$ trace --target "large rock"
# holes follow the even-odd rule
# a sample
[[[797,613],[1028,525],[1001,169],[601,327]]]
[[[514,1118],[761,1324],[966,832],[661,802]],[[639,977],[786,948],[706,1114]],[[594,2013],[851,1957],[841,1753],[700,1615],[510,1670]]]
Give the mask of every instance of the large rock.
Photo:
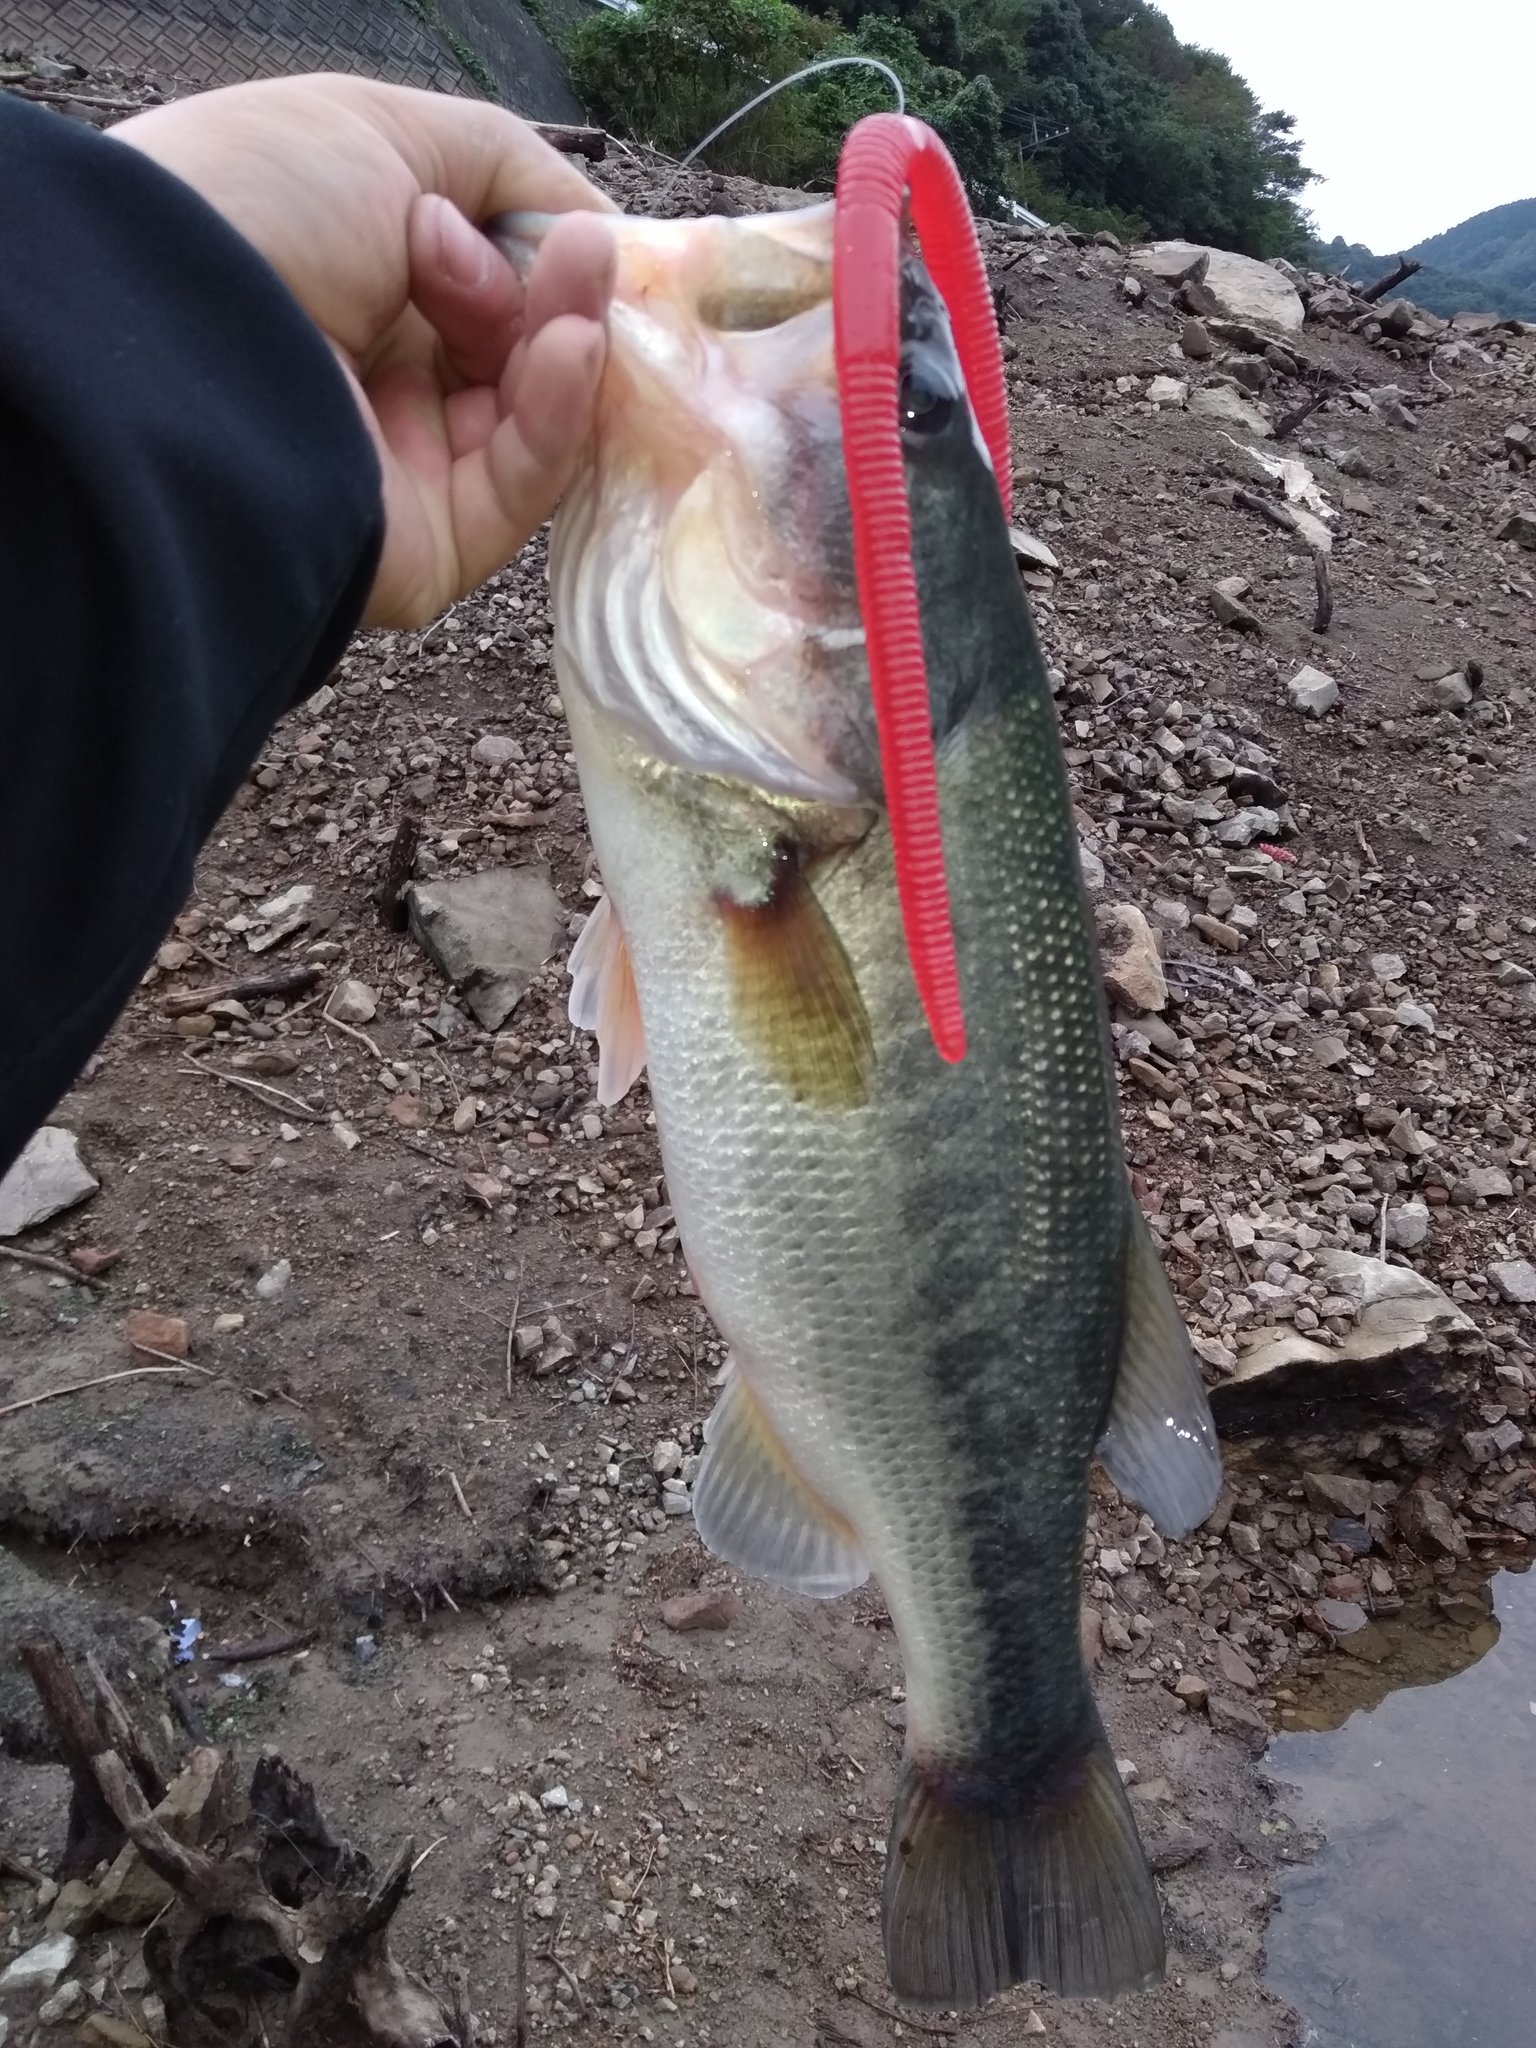
[[[1127,904],[1100,907],[1097,918],[1102,967],[1106,988],[1112,999],[1137,1015],[1162,1011],[1168,1004],[1168,989],[1157,939],[1140,908]]]
[[[1158,242],[1134,251],[1131,259],[1136,266],[1171,284],[1189,275],[1203,255],[1207,260],[1202,282],[1221,310],[1234,319],[1258,321],[1286,332],[1300,331],[1306,312],[1298,292],[1280,272],[1256,260],[1230,252],[1181,241]]]
[[[446,977],[462,991],[477,1020],[486,1030],[498,1030],[563,938],[560,909],[547,868],[541,863],[495,869],[458,879],[413,884],[408,894],[410,930]]]
[[[1239,1355],[1235,1371],[1212,1390],[1213,1407],[1223,1433],[1289,1443],[1289,1456],[1322,1465],[1349,1433],[1386,1421],[1432,1431],[1445,1429],[1471,1384],[1456,1349],[1479,1334],[1470,1316],[1431,1281],[1411,1269],[1345,1250],[1323,1249],[1316,1252],[1314,1272],[1331,1293],[1350,1298],[1357,1306],[1357,1320],[1338,1346],[1326,1346],[1284,1324],[1258,1329]]]
[[[1269,420],[1235,390],[1223,385],[1212,385],[1196,390],[1189,399],[1188,410],[1261,439],[1272,437],[1274,430]]]
[[[59,1127],[45,1126],[34,1134],[11,1169],[0,1181],[0,1238],[12,1237],[51,1219],[96,1192],[100,1184],[80,1160],[77,1136]]]
[[[1306,715],[1320,718],[1340,701],[1339,685],[1331,675],[1310,665],[1304,665],[1287,684],[1287,692],[1291,706]]]

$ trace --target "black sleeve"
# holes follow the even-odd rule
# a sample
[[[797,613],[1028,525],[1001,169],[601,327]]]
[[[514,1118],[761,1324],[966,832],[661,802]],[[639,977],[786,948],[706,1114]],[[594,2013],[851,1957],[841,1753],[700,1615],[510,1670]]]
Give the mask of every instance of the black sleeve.
[[[99,1045],[188,895],[196,854],[279,716],[326,677],[360,617],[375,571],[383,527],[378,463],[352,394],[326,343],[267,263],[189,188],[123,144],[0,93],[0,1174]]]

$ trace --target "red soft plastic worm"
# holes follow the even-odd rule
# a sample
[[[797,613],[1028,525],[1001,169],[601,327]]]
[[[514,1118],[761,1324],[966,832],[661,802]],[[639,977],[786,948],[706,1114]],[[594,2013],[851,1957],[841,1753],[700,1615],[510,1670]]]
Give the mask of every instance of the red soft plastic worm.
[[[942,847],[935,757],[900,431],[900,268],[906,196],[927,267],[947,306],[974,409],[991,457],[1005,514],[1011,507],[1011,459],[1004,374],[988,282],[963,184],[943,142],[924,124],[904,115],[876,114],[859,121],[844,143],[837,177],[833,291],[835,344],[856,568],[904,929],[915,981],[936,1047],[950,1063],[964,1058],[966,1037]]]

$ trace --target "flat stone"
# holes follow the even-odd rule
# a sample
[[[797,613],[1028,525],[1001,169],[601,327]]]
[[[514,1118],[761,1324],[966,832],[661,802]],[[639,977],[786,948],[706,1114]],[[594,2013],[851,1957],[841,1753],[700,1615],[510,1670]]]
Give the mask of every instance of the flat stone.
[[[156,2048],[151,2038],[130,2022],[106,2013],[98,2012],[90,2015],[82,2022],[79,2031],[81,2040],[94,2048]]]
[[[1016,560],[1027,567],[1038,569],[1054,574],[1060,574],[1061,561],[1046,544],[1022,527],[1010,527],[1010,541]]]
[[[51,1219],[96,1192],[100,1184],[80,1160],[78,1137],[63,1128],[45,1125],[33,1135],[12,1167],[0,1182],[0,1238],[14,1237]]]
[[[1305,664],[1286,685],[1288,698],[1292,706],[1305,715],[1321,717],[1339,702],[1340,694],[1338,684],[1330,674]]]
[[[523,866],[495,869],[458,879],[413,884],[408,894],[411,933],[450,982],[461,990],[481,1027],[494,1032],[502,1025],[564,937],[559,906],[546,865],[531,862]]]
[[[1380,982],[1402,982],[1407,974],[1406,964],[1401,956],[1395,953],[1381,952],[1370,956],[1369,964],[1372,976]]]
[[[1216,826],[1216,839],[1223,845],[1245,847],[1260,839],[1275,840],[1282,830],[1281,820],[1277,811],[1261,806],[1240,809]]]
[[[471,751],[474,760],[485,765],[500,768],[524,761],[524,749],[521,743],[512,737],[488,733],[477,740]]]
[[[131,1843],[124,1845],[98,1886],[96,1904],[99,1917],[109,1924],[143,1926],[162,1912],[173,1896],[170,1886],[144,1863]],[[216,1750],[198,1750],[168,1788],[153,1814],[172,1837],[187,1847],[197,1845],[203,1814],[216,1789],[221,1762]]]
[[[1097,918],[1103,975],[1108,994],[1125,1008],[1137,1014],[1161,1012],[1168,1004],[1168,988],[1156,936],[1140,909],[1132,904],[1101,906]]]
[[[741,1615],[740,1597],[729,1587],[713,1587],[678,1595],[663,1602],[660,1611],[664,1625],[677,1633],[704,1630],[722,1631],[730,1627]]]
[[[1536,550],[1536,516],[1523,512],[1515,512],[1499,530],[1498,537],[1499,541],[1512,541],[1526,549]]]
[[[1419,1485],[1406,1490],[1393,1505],[1393,1517],[1402,1540],[1422,1558],[1466,1558],[1469,1546],[1450,1508],[1426,1487]]]
[[[1216,1666],[1222,1678],[1244,1691],[1256,1691],[1258,1682],[1255,1669],[1246,1655],[1226,1637],[1218,1637],[1216,1645]]]
[[[0,1973],[0,1995],[12,1993],[49,1993],[73,1963],[78,1950],[78,1942],[71,1934],[57,1933],[27,1949]]]
[[[1536,1305],[1536,1266],[1523,1258],[1493,1263],[1487,1270],[1488,1279],[1502,1299],[1513,1304],[1525,1306]]]
[[[38,2008],[38,2021],[45,2027],[58,2026],[80,2017],[85,2011],[88,2001],[84,1985],[77,1979],[66,1979]]]
[[[1474,1198],[1484,1200],[1511,1199],[1515,1193],[1510,1175],[1503,1168],[1489,1165],[1470,1168],[1465,1178],[1467,1186]]]
[[[1303,1472],[1302,1479],[1304,1492],[1309,1505],[1317,1510],[1362,1522],[1372,1502],[1370,1482],[1356,1475],[1313,1472]]]
[[[1186,381],[1163,375],[1152,378],[1145,393],[1149,402],[1160,409],[1183,409],[1189,398],[1189,386]]]
[[[135,1356],[167,1356],[178,1359],[186,1358],[189,1351],[189,1330],[186,1320],[145,1309],[135,1309],[128,1313],[125,1326],[130,1346]]]
[[[1246,578],[1232,577],[1219,580],[1212,588],[1210,595],[1211,607],[1219,623],[1243,631],[1258,632],[1259,619],[1244,601],[1250,586]]]
[[[1191,918],[1191,927],[1210,943],[1226,951],[1236,952],[1242,948],[1244,941],[1242,932],[1234,926],[1206,913],[1195,913]]]
[[[74,1878],[63,1885],[49,1910],[45,1928],[49,1934],[61,1933],[78,1936],[84,1932],[95,1917],[96,1901],[94,1886],[83,1878]]]
[[[1332,1034],[1322,1034],[1314,1041],[1311,1050],[1313,1063],[1325,1069],[1342,1064],[1350,1057],[1350,1047],[1344,1039]]]
[[[1206,1706],[1212,1728],[1234,1738],[1256,1755],[1261,1754],[1267,1745],[1269,1732],[1261,1714],[1247,1699],[1219,1693],[1212,1693]]]

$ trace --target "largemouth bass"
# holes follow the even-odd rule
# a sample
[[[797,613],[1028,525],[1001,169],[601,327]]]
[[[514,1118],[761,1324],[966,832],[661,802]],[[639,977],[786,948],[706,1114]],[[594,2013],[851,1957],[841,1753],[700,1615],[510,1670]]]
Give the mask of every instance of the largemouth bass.
[[[831,207],[733,220],[620,221],[611,353],[591,457],[559,515],[550,551],[558,673],[606,896],[573,953],[572,1018],[598,1031],[604,1100],[648,1069],[667,1181],[690,1271],[732,1354],[693,1495],[697,1533],[716,1555],[779,1586],[829,1599],[877,1577],[907,1672],[907,1736],[887,1854],[883,1932],[892,1987],[914,2002],[968,2008],[1016,1980],[1100,1996],[1156,1981],[1165,1961],[1160,1907],[1079,1652],[1081,1566],[1092,1456],[1170,1533],[1203,1520],[1220,1486],[1215,1436],[1185,1330],[1126,1178],[1099,970],[1051,693],[942,306],[915,255],[903,274],[902,428],[968,1057],[947,1066],[931,1045],[904,946],[851,548],[833,352]],[[524,222],[500,238],[511,252],[538,232]]]

